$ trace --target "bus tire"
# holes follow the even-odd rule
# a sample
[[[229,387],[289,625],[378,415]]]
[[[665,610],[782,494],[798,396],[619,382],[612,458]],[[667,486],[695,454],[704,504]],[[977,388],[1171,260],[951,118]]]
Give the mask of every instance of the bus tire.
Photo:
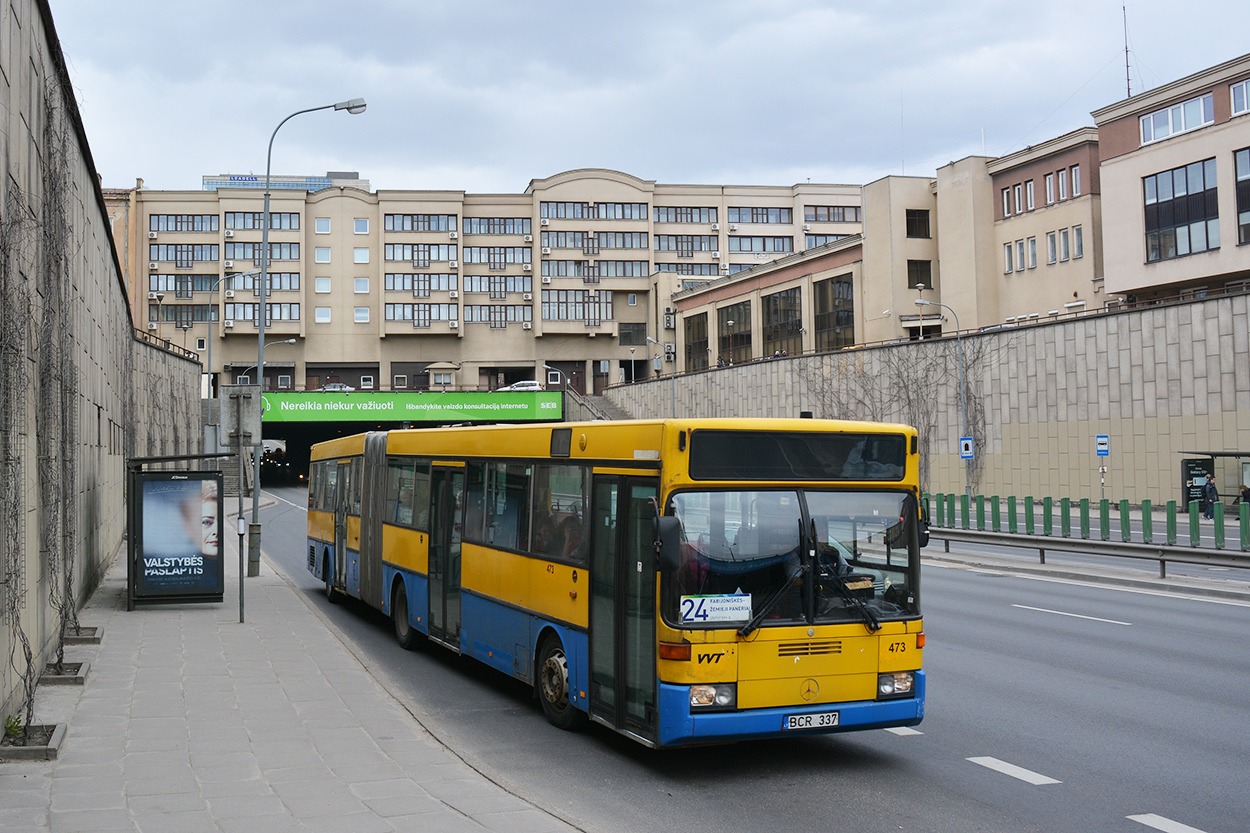
[[[561,642],[554,634],[548,634],[542,641],[538,656],[535,690],[546,718],[551,724],[563,730],[574,729],[582,720],[585,715],[570,702],[567,657]]]
[[[409,619],[409,611],[405,585],[401,580],[397,585],[392,597],[392,620],[395,634],[398,644],[405,650],[414,650],[418,647],[419,632],[413,628]]]
[[[323,576],[325,584],[325,592],[327,600],[331,604],[338,604],[339,600],[339,594],[333,583],[333,577],[330,571],[330,563],[328,553],[323,556]]]

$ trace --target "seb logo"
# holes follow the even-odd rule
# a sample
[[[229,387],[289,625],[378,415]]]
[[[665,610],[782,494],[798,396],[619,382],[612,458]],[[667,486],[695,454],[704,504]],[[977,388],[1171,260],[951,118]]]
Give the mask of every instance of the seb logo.
[[[556,402],[539,402],[539,409],[558,409],[560,404]]]
[[[719,664],[727,652],[725,651],[719,651],[721,652],[709,653],[703,653],[701,652],[697,654],[697,664]]]

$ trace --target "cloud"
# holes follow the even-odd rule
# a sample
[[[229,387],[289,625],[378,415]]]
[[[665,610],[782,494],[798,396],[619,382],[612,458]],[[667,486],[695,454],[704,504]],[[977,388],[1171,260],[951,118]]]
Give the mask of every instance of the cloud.
[[[1062,0],[1040,5],[992,0],[943,4],[910,0],[872,4],[802,0],[698,0],[620,4],[480,2],[264,2],[172,3],[156,15],[149,4],[53,0],[53,12],[80,99],[94,155],[108,185],[123,185],[142,175],[152,188],[198,188],[202,174],[263,171],[268,138],[281,118],[296,110],[361,95],[370,102],[365,116],[313,113],[283,126],[274,147],[274,172],[315,174],[331,168],[358,170],[379,189],[434,188],[491,192],[519,191],[531,179],[578,167],[608,167],[664,182],[789,184],[800,180],[860,183],[891,173],[926,174],[948,161],[973,153],[1003,154],[1091,123],[1090,111],[1124,97],[1121,3]],[[1202,39],[1177,38],[1171,8],[1153,0],[1128,6],[1135,92],[1234,57],[1244,49],[1236,26],[1208,27]],[[1228,4],[1198,0],[1186,7],[1191,20],[1228,17]]]

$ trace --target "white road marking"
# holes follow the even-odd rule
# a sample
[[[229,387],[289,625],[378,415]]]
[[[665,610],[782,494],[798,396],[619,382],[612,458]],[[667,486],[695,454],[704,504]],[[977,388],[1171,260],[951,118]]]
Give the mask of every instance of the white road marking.
[[[1155,814],[1129,815],[1125,818],[1166,833],[1204,833],[1204,831],[1169,819]]]
[[[1017,604],[1013,604],[1012,607],[1028,610],[1095,621],[1100,622],[1127,626],[1131,626],[1131,623],[1121,621],[1105,619],[1089,616],[1066,612]]]
[[[1010,776],[1034,785],[1058,784],[1063,782],[1039,774],[992,757],[971,757],[966,760]]]
[[[307,507],[302,505],[296,504],[272,493],[263,493],[276,500],[284,503],[295,508],[307,512]]]
[[[895,727],[893,728],[887,728],[885,731],[901,736],[921,735],[924,733],[909,727]]]

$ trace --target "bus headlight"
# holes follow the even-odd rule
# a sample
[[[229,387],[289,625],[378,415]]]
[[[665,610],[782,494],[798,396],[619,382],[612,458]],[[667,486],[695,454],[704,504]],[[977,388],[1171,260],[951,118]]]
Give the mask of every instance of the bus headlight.
[[[710,684],[691,685],[690,690],[690,705],[692,710],[709,711],[732,710],[736,708],[736,684]]]
[[[878,674],[878,699],[900,698],[912,696],[914,688],[914,671]]]

